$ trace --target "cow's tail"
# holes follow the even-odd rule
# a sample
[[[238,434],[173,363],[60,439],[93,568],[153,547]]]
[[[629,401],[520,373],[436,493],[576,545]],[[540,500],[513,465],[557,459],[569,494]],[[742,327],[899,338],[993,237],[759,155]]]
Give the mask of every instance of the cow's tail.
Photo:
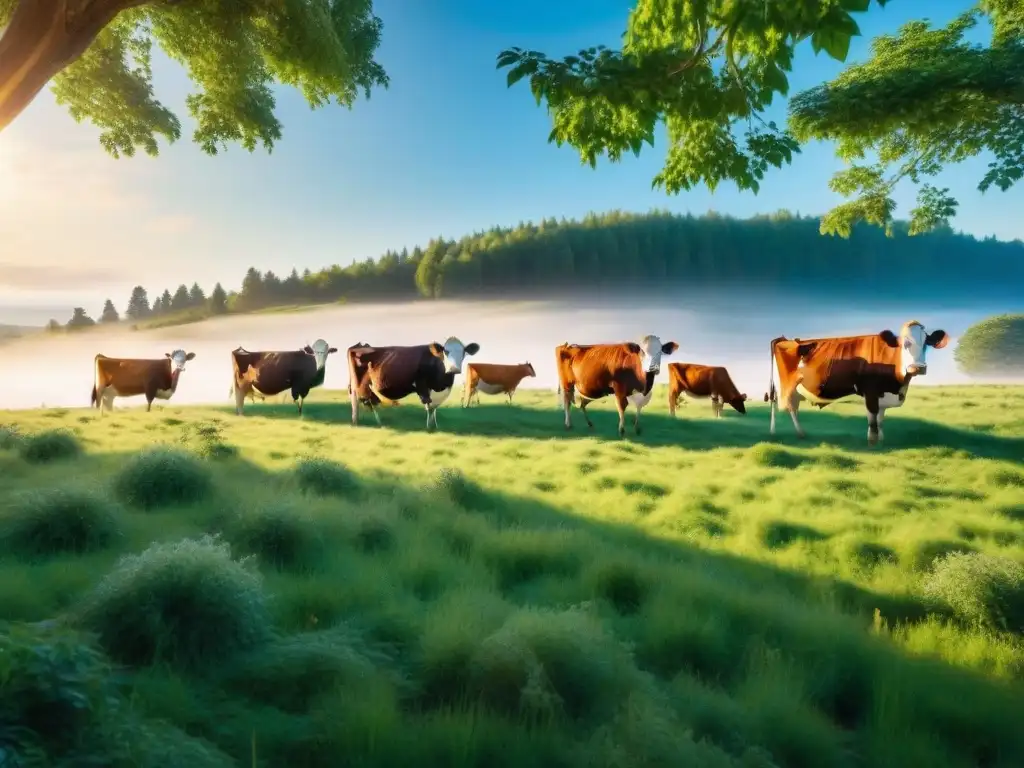
[[[775,348],[778,342],[785,340],[786,337],[781,336],[772,340],[770,344],[770,366],[769,387],[764,396],[764,401],[768,403],[777,402],[777,391],[775,383],[775,370],[776,366],[775,355]]]
[[[90,407],[97,407],[99,403],[98,394],[99,378],[100,380],[99,361],[100,355],[96,355],[94,359],[94,381],[91,393]]]
[[[90,407],[96,407],[98,401],[97,396],[97,389],[95,383],[92,388],[91,395]]]

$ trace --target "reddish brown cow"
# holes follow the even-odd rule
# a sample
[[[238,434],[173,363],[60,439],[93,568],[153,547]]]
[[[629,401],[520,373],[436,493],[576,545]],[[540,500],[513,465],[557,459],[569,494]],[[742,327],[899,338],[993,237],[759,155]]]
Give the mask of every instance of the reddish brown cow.
[[[696,400],[710,399],[715,418],[720,418],[726,402],[740,414],[746,414],[745,405],[748,396],[739,392],[725,367],[688,363],[673,362],[668,365],[669,382],[668,403],[671,416],[675,416],[677,406],[681,397]]]
[[[491,395],[506,393],[510,405],[517,388],[523,378],[536,376],[533,366],[528,362],[513,365],[499,364],[471,363],[467,364],[462,402],[464,408],[469,406],[475,393],[479,405],[479,392]]]
[[[590,429],[594,427],[586,412],[586,406],[591,402],[607,395],[614,395],[619,415],[619,437],[625,434],[624,418],[627,405],[631,401],[637,406],[633,432],[640,434],[639,418],[642,408],[649,402],[655,378],[660,369],[662,355],[673,353],[679,346],[674,342],[662,343],[657,336],[647,335],[638,343],[630,342],[610,344],[582,345],[563,344],[556,347],[556,366],[559,378],[559,386],[565,417],[565,429],[572,429],[570,411],[577,392],[580,396],[579,407]]]
[[[99,353],[94,357],[95,367],[94,385],[91,396],[91,406],[99,407],[101,417],[105,410],[111,410],[114,398],[146,395],[148,413],[151,409],[152,403],[155,399],[169,400],[176,391],[180,375],[187,362],[195,358],[195,354],[179,349],[166,354],[164,359],[134,359],[112,358]]]
[[[776,338],[771,342],[772,368],[769,391],[764,400],[771,403],[770,433],[775,435],[775,420],[778,403],[789,412],[798,436],[805,437],[797,416],[800,401],[806,400],[820,408],[852,395],[864,398],[868,421],[868,442],[873,445],[882,439],[882,424],[885,410],[899,407],[903,404],[913,377],[926,375],[926,351],[928,347],[943,349],[950,339],[943,329],[927,333],[921,322],[911,321],[903,324],[899,337],[888,329],[872,335],[809,339]],[[780,382],[777,392],[775,378]]]

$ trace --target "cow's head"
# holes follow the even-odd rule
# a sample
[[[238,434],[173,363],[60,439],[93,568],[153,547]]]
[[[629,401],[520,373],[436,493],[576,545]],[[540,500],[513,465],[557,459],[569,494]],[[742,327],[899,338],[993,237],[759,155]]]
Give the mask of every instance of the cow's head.
[[[475,355],[479,350],[479,343],[463,344],[457,337],[449,337],[443,345],[434,343],[429,346],[431,353],[441,359],[446,373],[460,373],[466,356]]]
[[[879,334],[888,345],[899,349],[901,371],[906,376],[921,376],[927,373],[926,351],[929,346],[940,350],[948,344],[949,336],[944,330],[938,329],[928,333],[923,325],[916,320],[904,323],[899,337],[887,330]]]
[[[729,405],[741,414],[746,414],[745,402],[747,401],[748,397],[746,393],[741,393],[736,397],[728,401]]]
[[[536,374],[534,368],[528,360],[527,362],[520,364],[522,368],[526,373],[526,375],[532,377],[536,377]]]
[[[170,353],[165,353],[165,357],[170,361],[172,374],[177,374],[184,370],[187,362],[195,359],[195,353],[187,353],[181,349],[177,349]]]
[[[652,335],[647,335],[638,341],[641,352],[641,363],[645,373],[659,373],[661,366],[662,355],[670,355],[678,349],[678,343],[671,341],[662,343],[659,337]]]
[[[322,339],[318,339],[311,345],[305,346],[302,351],[306,354],[311,356],[315,359],[317,370],[321,369],[325,366],[328,355],[337,352],[337,348],[333,347],[329,347],[326,341]]]

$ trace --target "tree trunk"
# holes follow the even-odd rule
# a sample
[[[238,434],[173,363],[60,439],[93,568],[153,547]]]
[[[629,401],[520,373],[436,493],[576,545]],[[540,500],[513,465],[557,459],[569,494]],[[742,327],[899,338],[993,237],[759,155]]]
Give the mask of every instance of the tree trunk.
[[[9,23],[0,36],[0,131],[7,127],[33,100],[51,79],[85,52],[103,29],[123,10],[141,4],[142,0],[19,0]]]

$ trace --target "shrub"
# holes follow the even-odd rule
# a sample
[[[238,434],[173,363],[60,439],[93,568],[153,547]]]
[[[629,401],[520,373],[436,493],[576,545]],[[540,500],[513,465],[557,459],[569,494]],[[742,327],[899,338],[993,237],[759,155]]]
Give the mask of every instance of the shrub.
[[[323,551],[323,541],[316,526],[305,509],[293,504],[283,503],[271,503],[252,510],[241,511],[228,525],[227,534],[234,547],[241,552],[257,556],[264,563],[273,567],[290,570],[298,570],[315,566]]]
[[[344,466],[336,462],[325,459],[315,458],[302,458],[296,465],[296,478],[299,488],[304,492],[322,496],[332,496],[351,497],[356,495],[359,490],[359,483],[357,475]]]
[[[81,444],[75,435],[67,430],[60,429],[45,431],[24,437],[19,441],[20,454],[25,461],[35,464],[43,464],[78,457],[82,452]]]
[[[218,459],[231,458],[238,454],[236,447],[224,442],[220,432],[220,425],[214,422],[203,422],[196,424],[183,424],[179,439],[180,443],[191,448],[195,453],[204,458]]]
[[[949,606],[960,619],[975,626],[1019,632],[1024,632],[1024,565],[1014,560],[980,553],[963,553],[955,552],[936,559],[933,570],[924,580],[924,592],[928,598]]]
[[[22,438],[16,425],[0,425],[0,450],[12,450],[18,447]]]
[[[458,469],[445,467],[439,470],[433,481],[428,486],[428,490],[438,493],[460,507],[467,510],[480,510],[486,507],[485,498],[483,490],[469,479]]]
[[[499,711],[537,716],[566,716],[571,719],[585,718],[595,722],[606,721],[627,698],[639,680],[639,672],[626,648],[605,629],[597,618],[580,606],[563,611],[524,609],[512,614],[500,629],[482,641],[472,659],[470,673],[471,689],[485,704]]]
[[[154,544],[140,554],[123,557],[115,567],[83,601],[75,617],[81,625],[97,633],[101,643],[114,658],[127,664],[140,665],[163,661],[190,668],[220,661],[237,651],[252,648],[270,636],[270,617],[260,577],[248,560],[232,560],[229,546],[211,536],[170,543]]]
[[[213,483],[209,469],[199,460],[185,452],[174,448],[156,447],[147,450],[129,460],[115,478],[114,485],[117,496],[126,504],[145,509],[178,504],[188,504],[200,501],[211,492]]]
[[[962,371],[969,375],[980,376],[998,374],[1016,373],[1024,370],[1024,314],[1004,314],[987,318],[969,327],[959,340],[953,354],[955,360]]]
[[[29,557],[67,552],[81,553],[104,548],[120,534],[118,516],[107,501],[96,493],[81,489],[52,489],[28,492],[16,499],[0,522],[0,540],[9,552]]]

